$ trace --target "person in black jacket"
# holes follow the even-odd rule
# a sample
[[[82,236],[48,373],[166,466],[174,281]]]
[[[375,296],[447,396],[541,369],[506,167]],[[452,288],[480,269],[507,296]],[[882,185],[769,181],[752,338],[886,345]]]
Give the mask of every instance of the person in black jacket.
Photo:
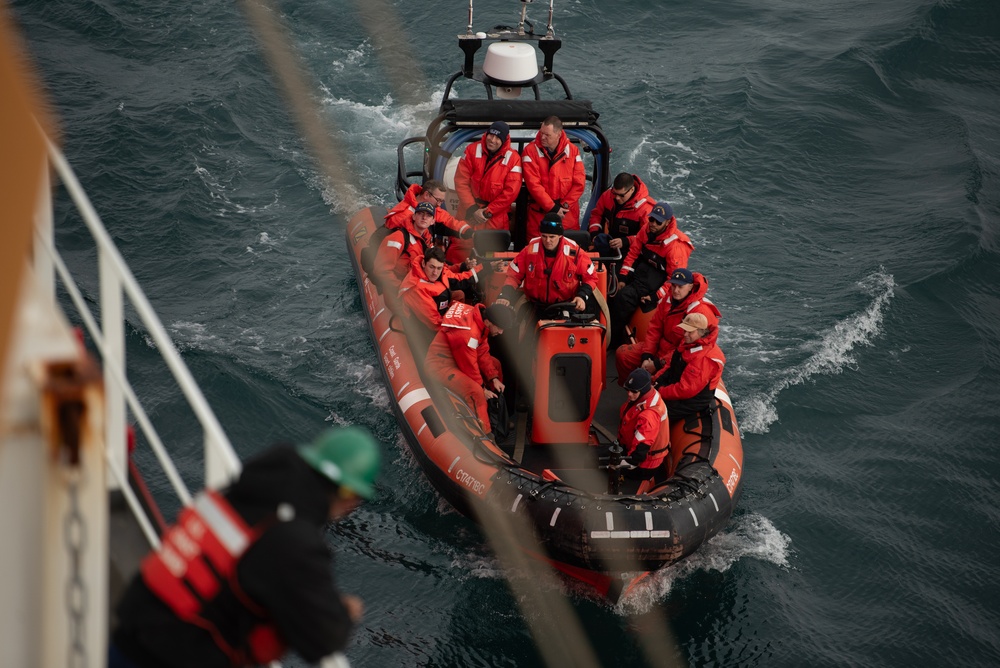
[[[276,446],[247,461],[238,480],[221,493],[203,491],[164,535],[162,547],[148,555],[120,601],[109,656],[109,666],[152,668],[238,666],[266,664],[292,649],[309,662],[316,662],[345,648],[353,625],[358,622],[364,609],[360,598],[338,592],[332,572],[331,555],[323,537],[327,522],[341,518],[372,497],[380,462],[379,448],[367,430],[351,427],[328,431],[313,443],[302,447]]]

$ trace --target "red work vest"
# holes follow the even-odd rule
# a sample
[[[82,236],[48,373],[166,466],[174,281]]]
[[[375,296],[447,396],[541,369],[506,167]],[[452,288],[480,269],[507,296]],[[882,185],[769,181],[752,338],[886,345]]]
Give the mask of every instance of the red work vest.
[[[215,492],[206,490],[197,496],[192,505],[181,512],[177,523],[164,534],[160,549],[150,553],[141,564],[142,578],[147,587],[182,620],[207,630],[219,648],[235,666],[265,664],[278,659],[285,653],[286,645],[273,625],[264,621],[265,613],[244,594],[236,579],[236,568],[241,557],[271,523],[266,521],[262,526],[250,527],[225,499]],[[214,619],[205,609],[205,605],[228,587],[252,614],[262,619],[251,629],[239,646],[234,646],[222,636]]]

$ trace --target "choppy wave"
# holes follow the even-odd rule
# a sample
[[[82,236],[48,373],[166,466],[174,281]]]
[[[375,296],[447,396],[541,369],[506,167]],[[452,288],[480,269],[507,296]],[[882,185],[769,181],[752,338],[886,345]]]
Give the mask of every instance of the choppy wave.
[[[807,344],[812,353],[804,362],[787,370],[765,391],[748,395],[737,401],[738,413],[742,416],[740,427],[746,433],[766,433],[771,425],[779,419],[776,401],[779,394],[788,387],[801,384],[817,375],[836,374],[855,363],[853,352],[856,347],[871,344],[873,339],[880,333],[885,312],[893,296],[896,285],[892,276],[881,268],[858,283],[859,287],[874,298],[866,309],[838,322],[831,328],[820,335],[819,339]]]

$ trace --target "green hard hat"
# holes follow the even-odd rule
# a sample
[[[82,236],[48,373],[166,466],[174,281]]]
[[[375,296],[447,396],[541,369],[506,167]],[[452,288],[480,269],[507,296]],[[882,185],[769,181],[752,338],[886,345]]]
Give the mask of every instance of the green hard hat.
[[[371,499],[374,494],[374,482],[379,472],[381,456],[378,444],[368,430],[358,427],[345,427],[326,431],[313,442],[299,447],[298,451],[300,455],[310,466],[335,483],[366,499]]]

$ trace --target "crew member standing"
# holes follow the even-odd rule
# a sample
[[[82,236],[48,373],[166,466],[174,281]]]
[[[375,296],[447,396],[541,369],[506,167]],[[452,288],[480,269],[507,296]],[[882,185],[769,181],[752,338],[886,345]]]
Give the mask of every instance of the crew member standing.
[[[527,240],[539,236],[539,225],[546,214],[557,215],[565,230],[579,229],[579,200],[584,191],[586,180],[585,169],[578,149],[569,140],[558,117],[551,116],[544,121],[534,140],[522,150],[522,165],[525,185],[532,200],[527,213]]]
[[[165,532],[161,547],[145,558],[117,608],[118,625],[112,635],[109,665],[114,667],[165,668],[248,666],[279,660],[288,648],[313,663],[345,648],[353,625],[359,621],[364,607],[359,598],[338,592],[331,570],[331,556],[323,535],[327,522],[344,517],[372,495],[380,463],[379,448],[368,432],[355,426],[328,431],[312,443],[296,448],[276,446],[247,461],[238,480],[221,493],[205,490],[179,516],[178,523]]]
[[[521,156],[511,147],[508,124],[496,120],[482,136],[480,140],[468,146],[458,164],[455,176],[455,189],[459,199],[458,214],[475,229],[510,230],[509,216],[510,210],[520,191],[522,180]],[[471,244],[467,240],[451,244],[448,259],[453,262],[464,260],[471,249]]]

